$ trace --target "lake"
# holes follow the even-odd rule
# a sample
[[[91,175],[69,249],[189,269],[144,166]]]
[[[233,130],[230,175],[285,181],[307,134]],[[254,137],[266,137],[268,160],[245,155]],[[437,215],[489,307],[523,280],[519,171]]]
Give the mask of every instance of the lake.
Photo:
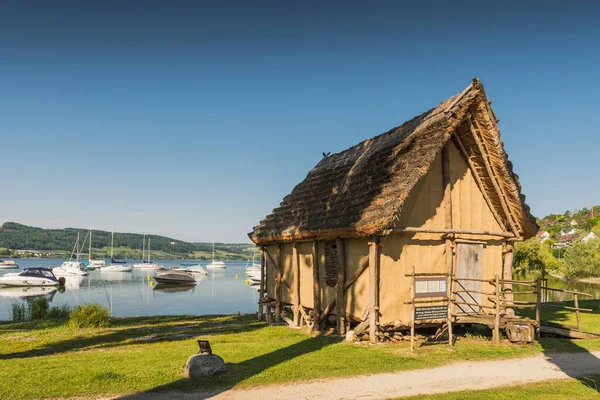
[[[185,314],[201,315],[210,314],[254,313],[257,309],[258,295],[257,289],[246,284],[245,271],[246,262],[226,262],[227,269],[215,272],[209,271],[209,275],[204,277],[194,286],[160,288],[149,277],[154,276],[154,271],[140,270],[125,273],[92,271],[85,277],[67,276],[65,288],[45,295],[52,305],[66,304],[72,306],[91,302],[97,302],[111,309],[114,316],[180,315]],[[15,302],[25,302],[40,291],[49,288],[22,288],[0,287],[0,320],[7,320],[11,318],[11,304]],[[39,267],[46,267],[50,268],[59,266],[65,259],[15,259],[21,269]],[[183,263],[199,263],[198,261],[174,260],[161,260],[156,262],[165,266],[179,266]],[[0,270],[0,274],[18,272],[18,270]],[[141,262],[139,260],[128,260],[128,264]],[[206,265],[208,261],[202,261],[200,265]]]

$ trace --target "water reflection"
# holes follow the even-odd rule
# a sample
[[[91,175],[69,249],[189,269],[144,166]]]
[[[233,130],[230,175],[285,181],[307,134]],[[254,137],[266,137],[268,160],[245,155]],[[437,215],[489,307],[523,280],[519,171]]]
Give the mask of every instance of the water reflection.
[[[53,291],[52,305],[65,304],[73,306],[89,302],[96,302],[110,308],[114,316],[135,316],[193,314],[197,315],[210,314],[252,313],[256,311],[257,291],[245,283],[244,272],[245,262],[226,262],[227,269],[223,271],[211,271],[208,276],[195,274],[198,283],[194,286],[176,287],[167,287],[156,285],[152,279],[154,271],[135,270],[130,272],[89,271],[89,276],[67,276],[64,291],[53,288],[0,288],[0,320],[10,319],[11,303],[22,301],[26,297],[49,294],[39,290]],[[39,267],[53,267],[61,264],[63,260],[51,259],[23,259],[19,261],[21,269]],[[181,260],[166,260],[163,265],[182,265]],[[128,263],[138,262],[133,260]]]

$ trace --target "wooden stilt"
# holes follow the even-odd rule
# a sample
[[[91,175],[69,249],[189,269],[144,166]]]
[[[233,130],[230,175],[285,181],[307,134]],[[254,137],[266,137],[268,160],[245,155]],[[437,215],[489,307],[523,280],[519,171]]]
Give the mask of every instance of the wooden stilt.
[[[538,340],[540,339],[541,327],[541,318],[540,314],[541,308],[541,278],[538,277],[536,281],[536,320],[538,328],[537,331],[537,335],[536,335]]]
[[[258,312],[257,316],[259,321],[263,321],[263,310],[264,308],[263,301],[265,294],[266,269],[266,263],[264,251],[264,247],[260,247],[260,280],[258,308]]]
[[[319,268],[318,241],[314,240],[313,243],[312,253],[313,273],[313,301],[314,305],[313,312],[313,322],[312,331],[319,331],[320,309],[320,289],[319,272]]]
[[[495,318],[494,323],[493,340],[494,344],[500,344],[500,313],[501,309],[500,298],[500,281],[499,276],[497,273],[495,276]]]
[[[411,285],[411,328],[410,335],[411,333],[410,344],[410,348],[411,352],[414,352],[415,334],[415,298],[416,294],[415,279],[415,269],[414,264],[412,268]]]
[[[369,293],[370,295],[369,336],[370,343],[376,344],[378,340],[378,327],[379,305],[379,276],[378,272],[379,267],[378,258],[378,237],[374,235],[371,238],[369,252]]]
[[[346,268],[345,243],[343,239],[338,238],[336,241],[337,254],[338,258],[337,262],[338,268],[338,272],[336,290],[336,301],[337,307],[336,311],[337,317],[337,330],[338,334],[343,335],[345,334],[345,307],[344,296],[345,290]]]
[[[300,309],[300,277],[299,258],[297,248],[297,243],[293,243],[292,262],[292,266],[294,278],[294,301],[293,318],[294,326],[301,326],[300,316],[301,318]]]
[[[280,322],[281,318],[282,300],[282,266],[281,257],[282,259],[281,245],[279,242],[277,245],[277,265],[276,266],[277,270],[277,274],[275,284],[275,321],[276,323]]]
[[[576,309],[576,314],[577,328],[580,329],[581,329],[581,321],[579,305],[578,299],[578,295],[576,294],[574,294],[574,305]]]
[[[512,243],[508,242],[506,245],[505,256],[504,254],[503,276],[503,280],[505,280],[503,287],[504,289],[504,297],[505,301],[509,304],[513,304],[514,300],[513,287],[510,281],[514,278],[512,276],[513,270],[514,248]],[[514,309],[510,308],[506,308],[505,312],[508,317],[515,317]]]
[[[450,144],[448,141],[442,151],[442,167],[444,199],[444,206],[445,228],[451,231],[453,227],[452,218],[452,192],[450,172],[450,152],[449,148]],[[451,298],[453,267],[453,244],[450,235],[447,235],[445,241],[445,265],[448,276],[447,283],[447,297]],[[448,307],[447,324],[448,328],[449,344],[452,345],[453,341],[453,331],[450,301]],[[413,268],[413,282],[415,272]]]

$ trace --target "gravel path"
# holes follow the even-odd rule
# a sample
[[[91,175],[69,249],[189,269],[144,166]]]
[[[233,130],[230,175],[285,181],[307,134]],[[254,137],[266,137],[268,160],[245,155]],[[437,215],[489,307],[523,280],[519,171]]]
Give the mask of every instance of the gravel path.
[[[297,399],[358,399],[362,400],[383,399],[413,395],[442,393],[454,391],[483,389],[516,384],[523,384],[547,380],[575,378],[600,373],[600,351],[580,353],[565,353],[539,356],[530,358],[479,362],[462,362],[430,369],[344,378],[339,378],[284,385],[262,387],[244,390],[228,390],[217,394],[197,393],[150,393],[128,396],[127,399],[162,399],[167,397],[177,399],[245,400],[264,399],[280,400]]]

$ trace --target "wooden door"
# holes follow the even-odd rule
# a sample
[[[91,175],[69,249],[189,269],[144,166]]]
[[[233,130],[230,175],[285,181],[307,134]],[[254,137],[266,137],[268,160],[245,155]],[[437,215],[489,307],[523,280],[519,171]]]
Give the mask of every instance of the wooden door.
[[[461,278],[477,279],[483,279],[483,267],[482,263],[483,251],[483,244],[459,243],[457,246],[457,255],[456,280],[454,288],[457,292],[456,297],[457,301],[461,302],[482,305],[482,298],[483,284],[481,281],[461,280]],[[457,304],[456,309],[458,312],[471,313],[481,312],[481,308],[473,305],[461,305]]]

